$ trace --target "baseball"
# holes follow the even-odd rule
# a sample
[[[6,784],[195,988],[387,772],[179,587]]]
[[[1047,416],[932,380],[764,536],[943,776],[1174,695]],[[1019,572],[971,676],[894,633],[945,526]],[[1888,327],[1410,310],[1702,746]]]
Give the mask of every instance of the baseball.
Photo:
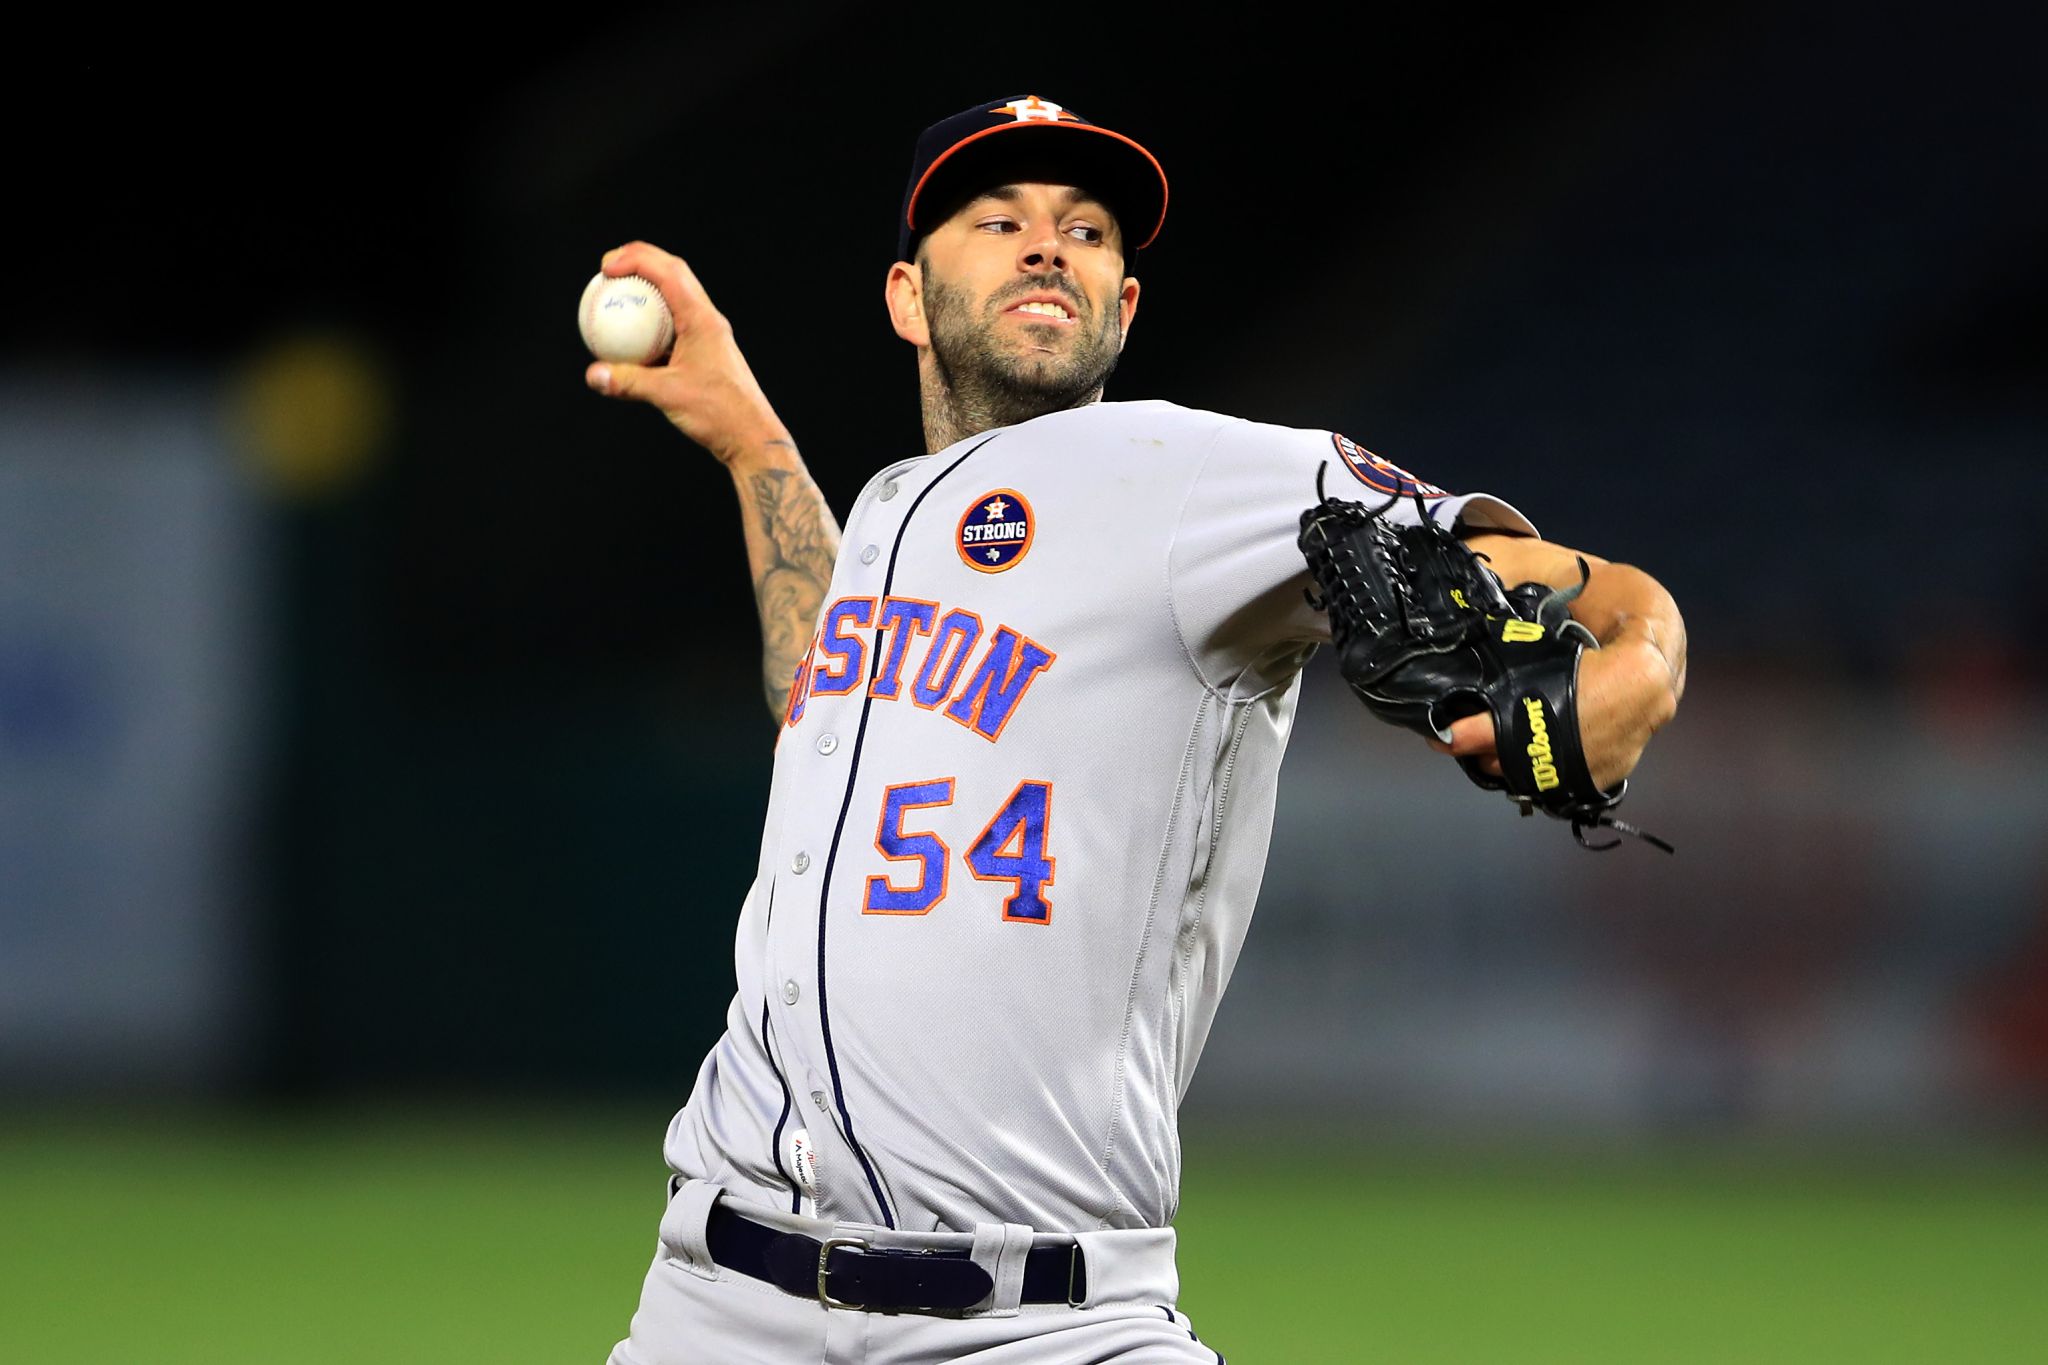
[[[586,286],[579,308],[579,327],[583,340],[593,356],[602,361],[651,365],[667,354],[675,338],[671,314],[657,286],[637,274],[611,278],[599,272]]]

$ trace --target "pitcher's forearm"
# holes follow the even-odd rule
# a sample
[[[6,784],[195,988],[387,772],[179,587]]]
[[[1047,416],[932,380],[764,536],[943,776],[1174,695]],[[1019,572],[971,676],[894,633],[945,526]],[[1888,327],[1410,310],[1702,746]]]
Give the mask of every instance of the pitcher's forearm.
[[[761,622],[763,643],[762,684],[771,715],[782,716],[792,678],[809,645],[831,578],[840,542],[839,526],[791,440],[774,436],[726,459],[740,502],[750,572]]]
[[[730,321],[715,308],[687,261],[644,242],[631,242],[604,254],[602,269],[608,275],[638,274],[657,284],[672,315],[676,339],[667,357],[650,366],[596,361],[586,369],[586,384],[611,398],[648,403],[729,470],[738,493],[749,563],[763,634],[762,682],[771,714],[781,717],[794,671],[807,651],[840,546],[838,525],[737,344]]]

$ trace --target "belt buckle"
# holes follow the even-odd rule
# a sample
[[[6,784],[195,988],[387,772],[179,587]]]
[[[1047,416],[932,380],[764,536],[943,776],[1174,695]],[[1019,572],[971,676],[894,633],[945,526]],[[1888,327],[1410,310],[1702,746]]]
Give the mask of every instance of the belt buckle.
[[[847,1237],[829,1237],[821,1242],[818,1260],[817,1285],[817,1297],[821,1305],[831,1308],[862,1310],[866,1305],[840,1301],[832,1298],[828,1291],[828,1261],[830,1253],[836,1248],[844,1246],[865,1250],[869,1248],[869,1243],[863,1239]]]

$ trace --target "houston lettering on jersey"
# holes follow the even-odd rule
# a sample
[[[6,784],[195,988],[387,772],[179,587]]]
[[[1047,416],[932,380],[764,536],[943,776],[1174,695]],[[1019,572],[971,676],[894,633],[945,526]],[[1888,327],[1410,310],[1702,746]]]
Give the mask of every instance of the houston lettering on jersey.
[[[826,607],[819,632],[796,669],[784,723],[792,727],[801,720],[810,697],[850,694],[869,673],[867,631],[872,628],[879,661],[866,690],[879,700],[907,699],[920,708],[936,711],[995,742],[1038,676],[1056,660],[1054,652],[1000,622],[991,635],[977,613],[931,601],[893,597],[842,597]]]

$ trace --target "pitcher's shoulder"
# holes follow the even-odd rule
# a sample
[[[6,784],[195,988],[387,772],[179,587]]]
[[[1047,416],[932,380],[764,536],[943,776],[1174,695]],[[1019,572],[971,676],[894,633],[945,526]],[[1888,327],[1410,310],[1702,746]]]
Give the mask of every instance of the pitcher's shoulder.
[[[1067,432],[1085,431],[1092,437],[1125,438],[1137,441],[1180,446],[1207,442],[1222,430],[1242,424],[1242,418],[1156,399],[1117,402],[1103,401],[1036,419],[1031,425]]]

